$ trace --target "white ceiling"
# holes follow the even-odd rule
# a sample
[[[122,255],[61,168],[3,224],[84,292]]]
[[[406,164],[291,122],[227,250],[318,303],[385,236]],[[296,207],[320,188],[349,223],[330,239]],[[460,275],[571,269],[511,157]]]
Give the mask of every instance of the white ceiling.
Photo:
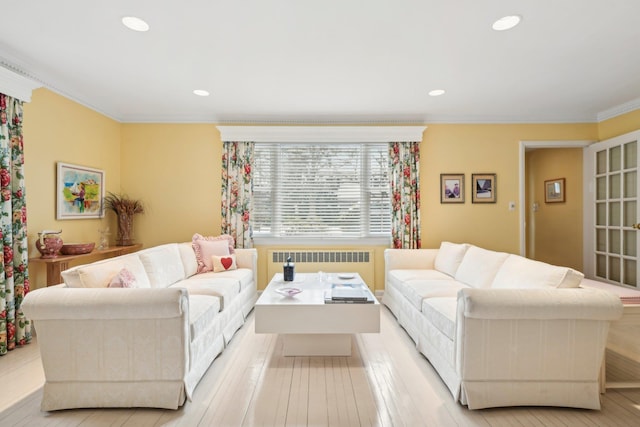
[[[594,122],[640,106],[640,0],[190,0],[30,1],[0,0],[0,64],[38,81],[51,89],[122,122],[239,122],[320,123],[549,122]],[[511,31],[497,32],[490,28],[494,20],[514,13],[524,17],[520,25]],[[136,33],[121,25],[122,16],[140,16],[152,26],[148,33]],[[212,95],[205,98],[193,95],[192,89],[207,89]],[[441,97],[429,97],[428,91],[442,88],[448,92]]]

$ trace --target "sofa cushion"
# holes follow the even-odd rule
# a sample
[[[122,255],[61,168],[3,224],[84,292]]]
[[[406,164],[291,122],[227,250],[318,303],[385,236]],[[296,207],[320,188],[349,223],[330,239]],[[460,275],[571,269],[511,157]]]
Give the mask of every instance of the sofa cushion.
[[[107,287],[113,278],[125,267],[136,278],[136,288],[147,288],[151,287],[150,283],[142,263],[136,254],[115,258],[105,261],[81,266],[77,268],[78,280],[72,280],[66,285],[69,287],[83,287],[92,288]]]
[[[203,295],[189,295],[189,313],[190,341],[193,342],[198,338],[200,333],[206,332],[208,330],[208,326],[218,314],[220,310],[220,298],[215,296]]]
[[[182,261],[185,275],[186,278],[190,277],[196,274],[198,266],[197,259],[191,242],[186,242],[184,243],[179,243],[178,247]]]
[[[172,284],[185,278],[185,274],[182,260],[176,242],[155,247],[138,252],[139,257],[149,278],[151,287],[158,288],[165,288]]]
[[[234,298],[238,296],[241,290],[239,281],[234,279],[219,278],[215,280],[206,279],[202,279],[198,276],[175,283],[169,287],[178,287],[187,289],[189,295],[206,295],[219,297],[220,301],[219,309],[222,310],[229,305]]]
[[[457,297],[434,297],[434,298],[423,299],[422,310],[423,314],[432,325],[450,339],[454,341],[456,327],[455,323],[456,321]]]
[[[454,280],[412,280],[405,282],[403,287],[398,287],[398,291],[420,312],[422,309],[424,298],[445,297],[456,297],[459,290],[463,288],[468,288],[469,286]]]
[[[389,277],[389,281],[397,283],[405,282],[411,280],[454,280],[451,276],[436,270],[424,269],[425,270],[413,269],[400,269],[396,270],[392,270],[388,272]]]
[[[457,244],[445,241],[441,243],[440,248],[437,254],[434,262],[435,264],[435,269],[452,277],[454,277],[463,258],[470,245],[466,244]]]
[[[241,289],[242,290],[254,284],[253,270],[246,268],[237,268],[239,269],[215,273],[211,272],[202,273],[197,276],[198,279],[212,280],[227,279],[231,279],[239,282]]]
[[[492,251],[481,248],[472,245],[466,252],[462,261],[455,275],[455,279],[474,288],[486,288],[490,287],[499,269],[510,254]]]
[[[500,268],[491,286],[493,288],[542,288],[546,287],[559,288],[578,288],[585,275],[570,268],[551,265],[512,254],[508,257]]]

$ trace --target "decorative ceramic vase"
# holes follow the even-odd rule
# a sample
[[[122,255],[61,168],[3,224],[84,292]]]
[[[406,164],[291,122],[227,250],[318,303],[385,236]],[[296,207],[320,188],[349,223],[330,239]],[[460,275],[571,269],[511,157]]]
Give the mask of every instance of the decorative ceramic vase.
[[[118,231],[116,241],[116,246],[129,246],[134,244],[133,239],[133,216],[125,213],[118,213]]]
[[[41,254],[41,258],[47,259],[50,258],[56,258],[59,254],[59,252],[63,245],[63,240],[59,235],[61,232],[61,230],[57,231],[49,230],[45,230],[38,233],[38,239],[36,242],[36,247]]]

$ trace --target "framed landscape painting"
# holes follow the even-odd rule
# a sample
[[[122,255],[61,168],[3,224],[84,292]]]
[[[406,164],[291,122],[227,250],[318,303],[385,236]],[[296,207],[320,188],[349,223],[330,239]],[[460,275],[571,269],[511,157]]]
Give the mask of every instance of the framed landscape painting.
[[[472,203],[496,203],[496,174],[472,174],[472,183],[473,187],[472,194]]]
[[[57,211],[57,220],[74,219],[103,218],[104,212],[102,205],[104,197],[105,187],[104,181],[105,177],[104,171],[88,167],[57,162],[57,185],[56,189]]]
[[[464,203],[464,174],[440,174],[441,186],[441,203]]]

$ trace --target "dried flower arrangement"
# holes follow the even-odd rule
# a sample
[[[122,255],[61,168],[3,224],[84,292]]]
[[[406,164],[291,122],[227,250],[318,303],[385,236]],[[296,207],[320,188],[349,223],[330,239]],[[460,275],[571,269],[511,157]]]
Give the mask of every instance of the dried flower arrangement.
[[[118,214],[124,213],[129,215],[133,215],[139,213],[144,213],[144,207],[141,201],[132,199],[125,195],[117,195],[113,193],[109,192],[104,199],[104,204],[105,208],[109,209]]]
[[[104,207],[113,211],[117,215],[118,225],[118,232],[116,240],[116,245],[122,246],[126,246],[134,244],[132,237],[133,225],[133,217],[135,214],[144,213],[144,204],[139,200],[132,199],[125,195],[119,195],[109,192],[104,199]]]

